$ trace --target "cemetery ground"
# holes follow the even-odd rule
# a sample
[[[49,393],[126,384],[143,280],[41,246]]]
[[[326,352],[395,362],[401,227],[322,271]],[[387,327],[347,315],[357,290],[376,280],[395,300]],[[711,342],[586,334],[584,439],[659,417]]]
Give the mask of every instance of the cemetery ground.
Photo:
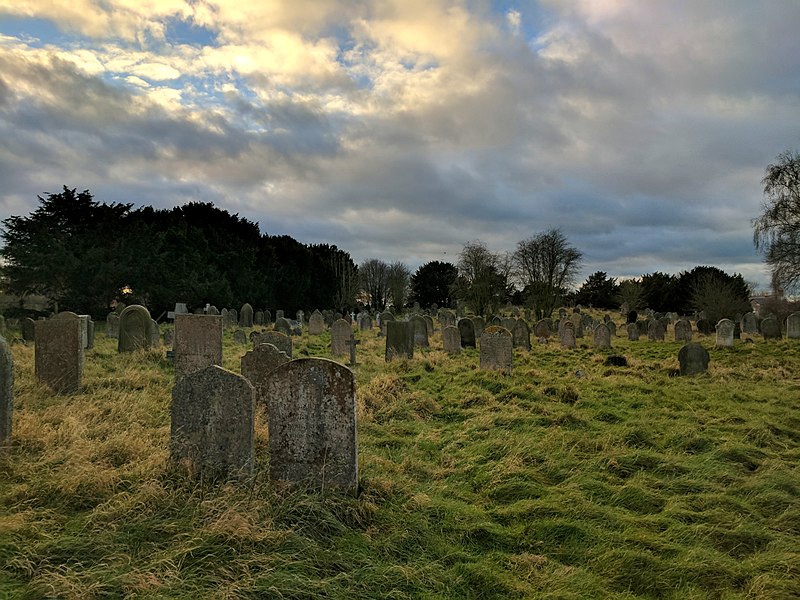
[[[360,493],[356,496],[273,489],[268,479],[267,416],[260,410],[256,426],[256,478],[241,484],[196,481],[169,469],[168,454],[173,367],[162,350],[120,354],[99,326],[94,348],[87,351],[82,391],[60,396],[34,381],[34,347],[14,342],[15,384],[13,447],[0,458],[0,597],[21,598],[675,598],[800,598],[800,345],[797,340],[738,342],[734,348],[714,348],[714,335],[698,338],[712,356],[707,375],[675,377],[680,342],[631,341],[614,336],[612,350],[595,350],[587,335],[574,350],[562,349],[556,340],[528,351],[515,349],[513,373],[479,371],[479,350],[467,348],[453,358],[443,352],[438,328],[429,350],[416,349],[414,359],[384,362],[384,340],[373,331],[359,333],[357,386]],[[294,356],[330,356],[328,332],[294,338]],[[224,367],[238,373],[246,346],[234,344],[231,330],[225,332]],[[628,366],[608,366],[607,357],[624,354]]]

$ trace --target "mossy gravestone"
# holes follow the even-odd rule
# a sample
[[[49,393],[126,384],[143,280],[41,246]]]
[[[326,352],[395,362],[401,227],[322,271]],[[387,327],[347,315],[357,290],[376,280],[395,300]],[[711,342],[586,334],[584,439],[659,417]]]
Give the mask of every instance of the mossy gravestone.
[[[84,359],[83,344],[80,319],[76,317],[45,320],[35,322],[35,377],[38,382],[46,384],[54,391],[58,393],[68,393],[78,391],[81,385]]]
[[[415,347],[426,348],[429,346],[428,337],[428,330],[426,322],[422,316],[414,315],[409,319],[409,327],[412,329],[414,345]]]
[[[414,349],[414,342],[412,330],[407,322],[393,320],[386,323],[386,336],[385,359],[388,362],[394,359],[401,358],[413,359]]]
[[[222,365],[223,349],[223,325],[221,316],[205,315],[175,314],[174,346],[175,368],[176,380],[190,373],[212,365]]]
[[[337,319],[331,326],[331,353],[333,357],[345,356],[349,354],[349,348],[348,343],[353,341],[353,332],[351,324],[343,319]]]
[[[513,351],[513,341],[511,332],[500,326],[490,326],[484,330],[480,338],[480,370],[502,370],[510,373],[512,369]]]
[[[272,344],[264,343],[245,353],[241,360],[241,374],[249,380],[256,390],[256,403],[266,407],[267,401],[265,394],[265,387],[274,370],[283,364],[289,362],[290,357],[285,353]]]
[[[172,461],[186,469],[188,473],[214,479],[244,476],[252,474],[254,447],[254,388],[246,378],[213,365],[182,377],[173,388],[172,397],[170,433],[170,456]]]
[[[5,339],[0,336],[0,448],[10,445],[12,429],[13,387],[13,358],[9,347]]]
[[[138,305],[132,305],[125,308],[120,315],[118,346],[118,352],[130,352],[142,349],[146,349],[150,347],[152,339],[152,320],[148,311],[144,306]]]
[[[269,419],[270,476],[274,482],[304,486],[323,491],[334,489],[352,493],[357,491],[358,477],[355,378],[349,368],[330,360],[317,358],[304,358],[291,361],[275,369],[266,385]]]
[[[611,349],[611,333],[608,325],[604,323],[600,323],[595,327],[593,332],[594,346],[598,349]]]

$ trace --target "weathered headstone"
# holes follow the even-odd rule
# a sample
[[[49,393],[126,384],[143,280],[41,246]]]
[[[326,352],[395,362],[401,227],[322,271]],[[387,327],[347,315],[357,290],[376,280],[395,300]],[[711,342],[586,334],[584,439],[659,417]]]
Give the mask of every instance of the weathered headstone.
[[[29,317],[26,317],[21,320],[21,328],[22,338],[24,342],[33,342],[35,338],[35,321]]]
[[[93,349],[94,345],[95,337],[95,324],[91,318],[87,314],[87,342],[86,349]]]
[[[428,339],[428,330],[424,318],[418,315],[413,315],[409,321],[409,327],[412,329],[414,342],[415,347],[427,348],[429,346]]]
[[[161,335],[160,328],[158,324],[154,319],[150,319],[148,327],[148,333],[150,340],[150,348],[159,348],[161,344]]]
[[[614,321],[613,320],[609,320],[605,322],[605,323],[609,330],[612,339],[613,338],[617,336],[617,327]]]
[[[170,440],[170,453],[172,461],[182,465],[192,474],[212,478],[251,475],[253,467],[254,441],[254,389],[248,379],[215,365],[185,375],[177,381],[172,393]]]
[[[565,348],[576,348],[575,325],[571,320],[566,320],[562,323],[559,323],[559,338],[561,346]]]
[[[443,348],[446,353],[453,355],[461,354],[461,335],[457,327],[450,325],[443,327],[442,332]]]
[[[534,334],[537,338],[541,340],[542,338],[547,339],[551,336],[551,328],[549,324],[545,320],[541,320],[536,323],[534,330]]]
[[[10,445],[12,430],[13,388],[14,373],[13,366],[13,358],[9,347],[5,339],[0,336],[0,448]]]
[[[357,436],[355,392],[355,378],[349,368],[332,361],[319,358],[304,358],[291,361],[274,370],[266,385],[269,420],[270,477],[274,482],[305,486],[324,491],[331,489],[354,493],[358,485]]]
[[[233,332],[233,340],[235,344],[242,345],[247,345],[247,337],[245,333],[242,329],[238,329]]]
[[[653,341],[665,341],[665,330],[664,326],[660,321],[656,320],[651,320],[648,324],[648,331],[647,329],[648,340]]]
[[[385,335],[387,335],[387,324],[391,321],[395,321],[395,316],[390,311],[386,310],[380,314],[380,322],[381,332]]]
[[[149,348],[151,343],[151,334],[152,327],[150,315],[145,307],[138,305],[132,305],[125,308],[120,316],[118,347],[118,352],[129,352]]]
[[[781,339],[782,335],[780,325],[776,318],[773,316],[769,316],[761,321],[761,334],[765,340],[772,339]]]
[[[345,356],[349,354],[348,342],[353,339],[353,332],[352,327],[348,322],[343,319],[339,319],[331,325],[331,353],[333,357]]]
[[[485,319],[481,316],[477,316],[471,317],[473,323],[475,339],[479,339],[486,325]],[[462,346],[464,345],[462,338]]]
[[[212,365],[222,366],[223,350],[223,329],[221,316],[204,315],[176,314],[175,319],[174,342],[174,359],[176,380],[188,374]]]
[[[253,307],[248,302],[242,305],[240,310],[238,324],[241,327],[249,328],[254,326],[254,312]]]
[[[276,316],[275,314],[276,320],[285,318],[284,315],[284,310],[276,310]]]
[[[469,318],[463,318],[457,321],[457,327],[460,333],[461,339],[461,348],[472,347],[476,347],[476,333],[473,320]]]
[[[480,340],[480,370],[502,370],[510,373],[512,369],[513,351],[513,345],[512,334],[505,328],[498,326],[491,326],[483,330]]]
[[[46,384],[54,391],[58,393],[68,393],[78,391],[81,385],[83,369],[84,356],[80,322],[79,318],[62,318],[54,319],[35,321],[35,377],[38,382]]]
[[[385,359],[387,362],[397,358],[413,358],[414,350],[414,336],[408,322],[390,320],[386,325],[386,336]]]
[[[786,322],[786,334],[788,339],[800,339],[800,312],[794,312],[787,317]]]
[[[264,324],[264,312],[262,311],[256,311],[254,314],[253,322],[254,326],[263,326]]]
[[[700,374],[707,371],[710,359],[708,351],[701,345],[695,342],[689,342],[683,346],[679,352],[678,358],[680,367],[680,375],[689,376]]]
[[[716,341],[715,345],[718,347],[733,347],[734,343],[734,321],[724,318],[718,321],[715,328],[716,332]]]
[[[696,325],[697,332],[703,335],[707,335],[711,334],[714,330],[714,325],[708,319],[702,318],[696,321]]]
[[[521,319],[512,319],[512,326],[511,330],[513,347],[527,350],[531,350],[530,334],[530,330],[526,322]]]
[[[640,331],[639,327],[637,323],[628,323],[626,326],[627,335],[629,341],[636,341],[639,339]]]
[[[433,336],[435,332],[435,327],[434,322],[431,316],[427,315],[422,315],[426,325],[428,338],[429,337]]]
[[[683,341],[687,342],[692,340],[692,329],[691,322],[687,319],[680,319],[675,322],[674,329],[674,335],[676,341]]]
[[[373,325],[372,320],[370,314],[366,312],[361,312],[358,317],[358,326],[361,331],[366,331],[371,330]]]
[[[602,349],[611,349],[611,333],[607,323],[601,323],[596,325],[593,331],[593,339],[595,348]]]
[[[741,332],[748,334],[755,334],[759,333],[758,321],[757,317],[754,312],[750,311],[742,316],[741,323]]]
[[[293,355],[293,345],[291,336],[275,331],[266,331],[268,332],[259,333],[251,336],[251,338],[254,348],[262,344],[272,344],[281,351],[286,353],[289,358],[291,359]]]
[[[290,322],[286,319],[282,317],[277,317],[274,328],[275,331],[282,333],[288,336],[292,336],[292,327]]]
[[[323,333],[325,324],[324,323],[324,318],[322,314],[319,310],[315,310],[311,315],[308,322],[308,333],[311,335],[319,335]]]
[[[272,344],[263,343],[256,346],[253,350],[249,350],[241,359],[241,374],[249,380],[256,390],[255,401],[265,407],[267,406],[267,399],[265,395],[265,386],[275,369],[291,360],[289,356]]]
[[[442,328],[456,325],[456,316],[451,310],[441,309],[438,317],[441,324]]]

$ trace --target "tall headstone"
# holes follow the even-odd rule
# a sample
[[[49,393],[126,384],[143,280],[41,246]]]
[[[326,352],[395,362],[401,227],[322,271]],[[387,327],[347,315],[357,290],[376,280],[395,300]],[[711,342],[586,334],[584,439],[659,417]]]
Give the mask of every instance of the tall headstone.
[[[463,318],[457,321],[457,325],[461,338],[461,347],[464,348],[469,347],[476,348],[476,333],[473,320],[469,318]]]
[[[267,399],[265,395],[265,387],[274,370],[280,366],[290,361],[290,357],[284,352],[277,348],[272,344],[265,343],[257,345],[254,349],[247,352],[241,359],[241,374],[249,380],[254,387],[256,393],[255,397],[257,403],[267,407]]]
[[[331,325],[331,353],[334,357],[345,356],[349,355],[350,350],[348,344],[353,338],[353,333],[352,326],[345,319],[339,319]]]
[[[409,326],[412,328],[415,347],[427,348],[429,346],[428,339],[428,332],[427,325],[423,317],[414,314],[409,321]]]
[[[431,316],[427,315],[422,315],[426,325],[428,338],[429,337],[433,336],[435,332],[435,327],[434,322]]]
[[[678,357],[681,375],[690,376],[700,374],[707,371],[710,359],[708,351],[701,345],[695,342],[689,342],[680,349]]]
[[[593,339],[595,348],[600,349],[611,349],[611,333],[607,323],[601,323],[596,325],[593,331]]]
[[[526,322],[521,319],[512,319],[511,325],[512,325],[511,331],[512,337],[513,347],[527,350],[531,350],[530,330]]]
[[[249,328],[254,326],[254,314],[253,307],[248,303],[244,303],[240,310],[238,323],[240,327],[245,327]]]
[[[635,322],[633,323],[628,323],[626,326],[627,336],[629,341],[636,341],[639,339],[640,331],[639,325]]]
[[[562,323],[559,323],[559,337],[561,346],[565,348],[576,348],[575,325],[572,320],[566,320]]]
[[[510,373],[512,369],[513,351],[513,341],[511,332],[500,326],[491,326],[483,330],[480,340],[480,370],[502,370]]]
[[[151,334],[152,327],[150,315],[147,309],[140,305],[132,305],[125,308],[120,315],[118,346],[118,352],[129,352],[149,348],[151,343]]]
[[[10,445],[12,430],[13,386],[14,375],[13,368],[13,359],[11,351],[5,339],[0,336],[0,448]]]
[[[213,478],[251,475],[253,467],[254,441],[254,388],[246,378],[215,365],[191,373],[179,379],[173,389],[172,396],[170,438],[170,454],[173,462],[183,465],[190,474]]]
[[[786,334],[788,339],[800,339],[800,312],[794,312],[787,317],[786,322]]]
[[[81,385],[84,359],[83,345],[81,333],[80,318],[62,318],[54,319],[35,321],[35,377],[38,382],[46,384],[54,391],[58,393],[68,393],[78,391]]]
[[[687,342],[692,340],[692,329],[691,322],[687,319],[680,319],[675,322],[674,329],[675,341],[683,341]]]
[[[304,486],[324,491],[332,489],[352,493],[357,492],[358,480],[356,406],[355,398],[356,391],[354,374],[347,367],[326,359],[316,358],[304,358],[291,361],[274,370],[266,385],[269,419],[270,477],[274,482]]]
[[[761,334],[765,340],[772,339],[781,339],[782,335],[780,325],[776,318],[774,316],[770,316],[761,321]]]
[[[175,319],[174,346],[174,359],[176,380],[188,374],[212,365],[222,366],[223,350],[223,329],[221,316],[204,315],[176,314]]]
[[[734,343],[734,321],[724,318],[718,321],[715,328],[716,332],[716,341],[715,345],[718,347],[733,347]]]
[[[414,341],[413,332],[410,327],[408,322],[390,320],[386,325],[386,336],[385,359],[387,362],[397,358],[413,358],[414,348]]]
[[[161,335],[160,328],[158,324],[154,319],[150,319],[148,330],[148,334],[150,339],[150,348],[156,348],[160,347],[161,343]]]
[[[323,333],[325,325],[324,322],[324,318],[322,314],[319,310],[315,310],[309,318],[308,325],[308,333],[311,335],[320,335]]]
[[[456,355],[461,353],[461,336],[457,327],[450,325],[444,327],[442,330],[443,350],[451,355]]]

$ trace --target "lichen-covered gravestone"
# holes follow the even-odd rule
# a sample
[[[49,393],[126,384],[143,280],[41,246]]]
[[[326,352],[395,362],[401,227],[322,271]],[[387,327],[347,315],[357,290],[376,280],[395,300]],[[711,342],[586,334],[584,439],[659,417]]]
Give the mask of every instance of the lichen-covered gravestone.
[[[701,345],[695,342],[689,342],[683,346],[679,352],[678,358],[680,367],[680,375],[685,376],[690,376],[700,374],[707,371],[710,359],[708,351]]]
[[[476,332],[473,320],[469,318],[463,318],[457,321],[457,327],[460,333],[461,339],[461,345],[463,349],[469,347],[476,348]]]
[[[355,379],[351,370],[333,361],[319,358],[304,358],[291,361],[275,369],[266,385],[269,420],[270,477],[274,482],[304,486],[323,491],[331,489],[354,493],[358,485],[357,436],[355,392]]]
[[[12,430],[13,386],[13,358],[9,347],[5,339],[0,336],[0,448],[10,445]]]
[[[267,399],[265,395],[265,387],[274,370],[283,364],[289,362],[290,357],[271,343],[258,344],[254,349],[247,352],[241,359],[241,374],[248,379],[255,388],[256,396],[256,402],[262,406],[267,407]]]
[[[456,355],[461,353],[461,336],[457,327],[453,326],[445,326],[442,330],[443,350],[451,355]]]
[[[565,320],[564,322],[559,324],[559,338],[561,346],[565,348],[576,348],[575,326],[573,321],[569,320]]]
[[[652,320],[648,322],[647,336],[648,334],[648,340],[653,341],[665,341],[665,327],[660,321],[656,320]]]
[[[173,388],[172,397],[170,437],[170,455],[173,462],[182,465],[190,474],[213,478],[237,477],[251,475],[253,467],[254,439],[254,388],[246,378],[213,365],[182,377]]]
[[[125,308],[120,315],[118,346],[118,352],[129,352],[149,348],[151,343],[152,320],[147,309],[140,305],[132,305]]]
[[[221,316],[205,315],[175,314],[174,355],[176,380],[190,373],[212,365],[222,365],[223,349],[223,325]]]
[[[308,333],[311,335],[319,335],[323,333],[324,329],[324,318],[322,314],[319,310],[315,310],[309,318],[308,325]]]
[[[512,369],[513,351],[513,341],[511,332],[500,326],[494,326],[486,327],[482,333],[480,339],[480,370],[502,370],[510,373]]]
[[[36,380],[47,385],[54,391],[58,393],[68,393],[80,390],[83,369],[84,357],[80,318],[61,318],[39,321],[35,322],[35,374]]]
[[[413,358],[414,350],[414,341],[413,334],[408,323],[403,321],[392,321],[386,322],[386,336],[385,359],[386,362],[399,358]]]
[[[331,353],[333,357],[346,356],[350,352],[348,344],[352,342],[353,338],[353,332],[351,324],[343,319],[337,319],[331,326]]]
[[[715,328],[716,332],[716,340],[715,345],[718,347],[733,347],[734,343],[734,331],[735,327],[734,322],[725,318],[718,321]]]
[[[593,329],[593,339],[595,348],[602,349],[611,349],[611,333],[607,323],[600,323]]]
[[[283,352],[291,359],[293,355],[293,345],[292,338],[286,334],[275,331],[262,332],[251,337],[254,348],[262,344],[271,344]]]

